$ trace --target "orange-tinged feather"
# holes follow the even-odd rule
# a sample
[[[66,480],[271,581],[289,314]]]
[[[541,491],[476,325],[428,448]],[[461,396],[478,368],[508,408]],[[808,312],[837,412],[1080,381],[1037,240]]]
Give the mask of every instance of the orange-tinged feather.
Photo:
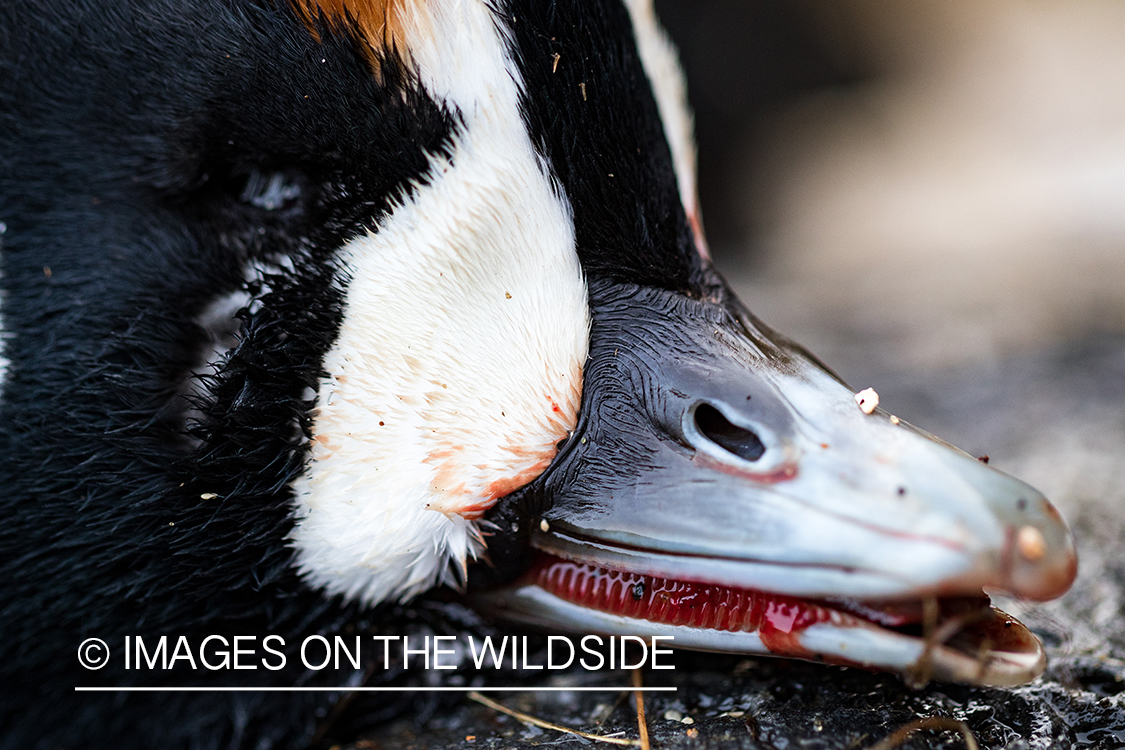
[[[351,34],[361,43],[365,56],[375,72],[379,71],[381,62],[388,50],[393,50],[404,57],[408,57],[409,50],[406,43],[406,12],[411,3],[421,0],[292,0],[292,4],[314,38],[320,41],[318,22],[321,16],[331,29]]]

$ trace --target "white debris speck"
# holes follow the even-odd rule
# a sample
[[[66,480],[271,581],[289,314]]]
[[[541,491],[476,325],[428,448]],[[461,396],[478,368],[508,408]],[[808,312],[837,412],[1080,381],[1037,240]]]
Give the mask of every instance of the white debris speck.
[[[682,721],[684,717],[682,713],[678,711],[673,709],[669,709],[663,714],[663,718],[670,721]]]
[[[879,404],[879,397],[876,391],[871,388],[867,388],[855,394],[855,399],[861,410],[866,414],[872,414]]]
[[[901,419],[894,415],[890,415],[890,422],[895,425],[901,424],[900,423]]]
[[[214,499],[218,497],[218,495],[214,493],[201,493],[200,498],[204,500],[209,500]]]
[[[541,519],[539,526],[541,531],[545,533],[549,531],[549,522],[545,519]]]

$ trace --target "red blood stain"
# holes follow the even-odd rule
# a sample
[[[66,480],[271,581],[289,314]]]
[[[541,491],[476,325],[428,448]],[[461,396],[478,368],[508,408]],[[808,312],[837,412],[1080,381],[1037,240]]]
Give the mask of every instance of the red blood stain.
[[[766,604],[765,611],[759,630],[759,635],[763,643],[772,653],[799,656],[811,656],[810,652],[799,643],[799,634],[812,625],[829,620],[831,616],[831,610],[801,601],[789,601],[774,599]]]
[[[551,451],[550,455],[544,457],[512,476],[495,480],[485,488],[487,507],[491,507],[500,498],[531,482],[545,470],[553,457],[555,451]]]

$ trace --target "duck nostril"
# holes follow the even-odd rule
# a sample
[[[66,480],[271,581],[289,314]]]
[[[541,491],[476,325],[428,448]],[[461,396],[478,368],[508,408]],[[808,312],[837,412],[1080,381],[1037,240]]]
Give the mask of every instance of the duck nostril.
[[[707,438],[728,452],[746,461],[756,461],[765,453],[765,447],[757,434],[750,430],[734,425],[717,409],[707,404],[700,404],[695,411],[694,416],[697,428]]]

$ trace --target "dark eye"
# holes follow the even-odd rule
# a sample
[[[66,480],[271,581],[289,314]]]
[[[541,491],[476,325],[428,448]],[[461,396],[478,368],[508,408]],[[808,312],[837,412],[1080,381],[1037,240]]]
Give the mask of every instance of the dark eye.
[[[719,410],[707,404],[701,404],[695,409],[694,419],[699,432],[708,439],[728,452],[744,460],[753,462],[759,459],[765,452],[765,447],[758,435],[752,431],[735,425],[725,418]]]

